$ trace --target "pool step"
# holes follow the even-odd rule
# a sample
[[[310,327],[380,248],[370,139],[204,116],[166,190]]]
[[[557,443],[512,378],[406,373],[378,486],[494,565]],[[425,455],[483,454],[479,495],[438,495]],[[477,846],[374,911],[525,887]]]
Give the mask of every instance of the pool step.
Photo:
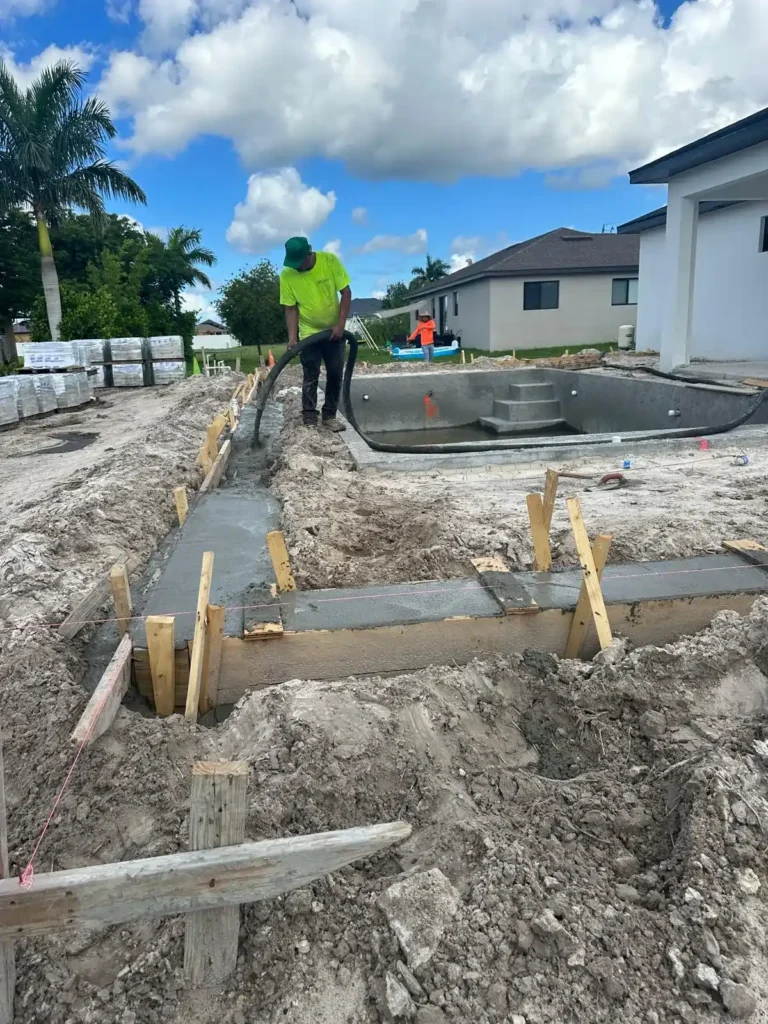
[[[531,400],[495,400],[493,407],[493,417],[517,423],[534,422],[550,419],[557,419],[560,415],[560,402],[553,397],[539,400],[538,398]]]
[[[537,401],[548,401],[555,400],[555,394],[553,386],[551,383],[536,381],[521,383],[509,385],[509,398],[514,401],[530,402]]]
[[[566,425],[566,421],[561,418],[519,421],[514,421],[504,418],[493,416],[479,418],[480,426],[497,434],[516,434],[523,433],[527,434],[541,432]]]

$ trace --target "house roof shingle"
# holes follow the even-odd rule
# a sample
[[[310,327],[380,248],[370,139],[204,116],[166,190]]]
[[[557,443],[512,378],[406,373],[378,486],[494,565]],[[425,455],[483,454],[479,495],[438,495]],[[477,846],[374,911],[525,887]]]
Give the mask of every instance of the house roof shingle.
[[[639,266],[639,241],[634,234],[592,234],[568,228],[559,228],[528,240],[517,243],[429,285],[415,294],[415,298],[471,281],[495,277],[536,276],[552,273],[563,275],[596,272],[636,271]]]

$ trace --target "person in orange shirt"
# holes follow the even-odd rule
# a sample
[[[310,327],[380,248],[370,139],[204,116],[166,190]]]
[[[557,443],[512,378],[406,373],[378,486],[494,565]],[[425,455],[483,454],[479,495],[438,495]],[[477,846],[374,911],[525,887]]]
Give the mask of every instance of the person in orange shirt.
[[[415,330],[408,340],[415,340],[417,336],[420,336],[421,347],[425,362],[431,362],[434,358],[434,349],[435,351],[434,339],[436,328],[435,322],[427,311],[422,311],[419,315],[419,322]]]

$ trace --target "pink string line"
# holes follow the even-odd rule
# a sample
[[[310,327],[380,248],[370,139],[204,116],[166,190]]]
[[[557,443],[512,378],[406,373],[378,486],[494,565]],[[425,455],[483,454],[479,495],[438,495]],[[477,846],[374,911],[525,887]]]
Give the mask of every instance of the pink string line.
[[[34,862],[44,839],[52,823],[62,799],[68,787],[84,749],[87,745],[100,713],[110,695],[107,691],[96,707],[85,735],[78,748],[68,772],[60,789],[57,794],[51,810],[32,852],[29,862],[20,877],[20,887],[24,889],[31,889],[34,879]]]

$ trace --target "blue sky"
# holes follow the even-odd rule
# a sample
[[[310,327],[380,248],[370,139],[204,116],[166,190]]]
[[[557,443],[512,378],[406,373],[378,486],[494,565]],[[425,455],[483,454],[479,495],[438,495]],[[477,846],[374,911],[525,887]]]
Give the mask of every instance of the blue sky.
[[[758,70],[766,52],[758,38],[753,70],[748,42],[756,30],[743,13],[751,6],[759,16],[760,0],[739,0],[742,13],[723,14],[736,0],[694,0],[682,5],[673,0],[546,0],[444,0],[438,22],[418,0],[391,0],[415,19],[433,66],[414,56],[410,30],[383,15],[379,0],[297,0],[301,18],[279,0],[0,0],[0,52],[24,78],[49,56],[82,56],[90,66],[90,81],[116,112],[121,139],[114,152],[149,195],[147,208],[114,207],[158,231],[182,224],[199,227],[220,260],[213,274],[217,283],[266,255],[277,262],[283,232],[309,230],[316,249],[333,242],[349,268],[356,295],[379,292],[423,261],[424,250],[456,263],[561,225],[596,231],[626,221],[666,201],[663,190],[628,186],[626,169],[768,102],[768,91]],[[346,52],[345,63],[328,70],[328,47]],[[207,314],[211,296],[197,295],[191,302]],[[276,34],[268,55],[258,50],[269,31]]]

